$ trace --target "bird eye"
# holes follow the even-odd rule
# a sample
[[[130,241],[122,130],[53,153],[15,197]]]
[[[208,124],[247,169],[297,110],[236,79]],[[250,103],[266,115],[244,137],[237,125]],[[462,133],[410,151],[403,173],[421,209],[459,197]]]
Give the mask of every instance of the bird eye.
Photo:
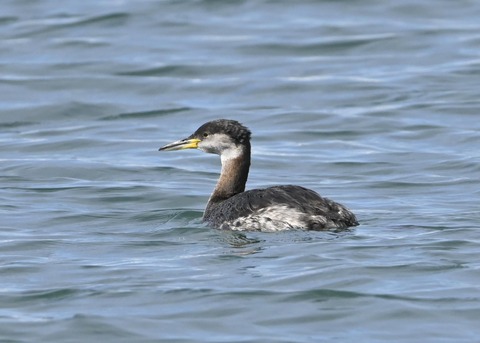
[[[204,138],[208,137],[209,134],[206,132],[204,132],[203,135]]]

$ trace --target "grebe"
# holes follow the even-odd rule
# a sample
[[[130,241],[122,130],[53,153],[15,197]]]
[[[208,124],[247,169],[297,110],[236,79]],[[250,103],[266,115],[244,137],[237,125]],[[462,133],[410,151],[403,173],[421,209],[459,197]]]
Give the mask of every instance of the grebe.
[[[219,179],[205,209],[203,220],[215,228],[245,231],[279,231],[291,229],[322,230],[337,228],[345,228],[358,225],[355,215],[342,205],[321,196],[312,190],[293,185],[285,185],[245,191],[245,187],[250,167],[251,149],[250,141],[251,133],[248,128],[233,120],[220,119],[205,123],[186,139],[176,141],[161,147],[159,151],[168,151],[188,149],[198,149],[208,153],[220,154],[222,167]]]

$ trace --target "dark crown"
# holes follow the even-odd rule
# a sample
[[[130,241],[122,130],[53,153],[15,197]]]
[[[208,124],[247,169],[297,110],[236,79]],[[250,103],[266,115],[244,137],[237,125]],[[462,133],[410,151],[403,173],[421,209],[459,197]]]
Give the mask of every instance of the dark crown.
[[[199,128],[196,131],[192,136],[202,137],[204,133],[213,134],[218,133],[222,133],[226,134],[236,141],[241,144],[246,144],[250,141],[251,133],[249,129],[237,121],[233,120],[223,119],[219,119],[205,123]]]

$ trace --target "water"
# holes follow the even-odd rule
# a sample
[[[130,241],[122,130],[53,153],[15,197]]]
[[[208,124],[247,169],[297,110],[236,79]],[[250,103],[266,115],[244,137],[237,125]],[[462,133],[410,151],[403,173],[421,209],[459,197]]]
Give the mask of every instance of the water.
[[[480,3],[472,1],[451,2],[313,1],[142,1],[10,1],[2,1],[0,19],[0,185],[0,342],[332,342],[475,342],[480,334],[479,192],[480,154],[479,129]],[[362,225],[346,232],[229,233],[209,229],[201,223],[202,211],[219,173],[219,158],[196,151],[161,153],[156,150],[167,142],[186,137],[205,121],[224,117],[240,120],[254,131],[253,162],[248,188],[291,182],[309,187],[350,207]]]

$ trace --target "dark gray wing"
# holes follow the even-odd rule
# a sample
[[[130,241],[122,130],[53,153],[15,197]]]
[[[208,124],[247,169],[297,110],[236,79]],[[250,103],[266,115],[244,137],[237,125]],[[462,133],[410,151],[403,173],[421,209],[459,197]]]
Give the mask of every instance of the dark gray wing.
[[[347,208],[329,199],[322,197],[317,193],[312,190],[300,186],[288,185],[283,186],[276,186],[263,189],[256,189],[247,191],[236,195],[218,204],[206,220],[217,226],[225,221],[231,221],[239,217],[245,217],[263,208],[276,205],[279,206],[285,206],[296,209],[305,214],[306,229],[317,230],[325,229],[325,221],[334,223],[336,227],[345,227],[358,225],[356,218]],[[313,219],[319,216],[323,217],[327,220],[319,222]]]

